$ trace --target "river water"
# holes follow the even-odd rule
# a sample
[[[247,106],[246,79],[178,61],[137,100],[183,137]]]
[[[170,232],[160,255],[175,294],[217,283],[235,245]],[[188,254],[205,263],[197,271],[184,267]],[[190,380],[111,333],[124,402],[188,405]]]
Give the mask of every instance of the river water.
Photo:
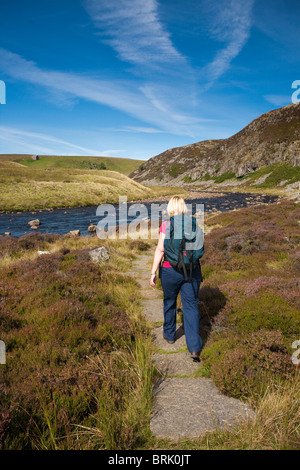
[[[96,215],[97,206],[80,207],[63,209],[43,210],[29,211],[17,213],[13,212],[0,214],[0,235],[4,235],[5,232],[10,232],[11,236],[18,237],[37,230],[42,233],[65,234],[72,230],[80,230],[81,235],[89,235],[88,226],[92,223],[96,225],[102,218]],[[202,198],[185,199],[187,204],[204,204],[204,209],[205,213],[209,213],[217,211],[225,212],[231,210],[258,204],[269,204],[277,201],[279,197],[275,196],[241,193],[231,193],[205,192]],[[117,223],[123,224],[132,221],[138,214],[127,217],[127,221],[121,218],[119,221],[119,204],[115,204]],[[40,220],[41,224],[38,229],[31,229],[27,222],[37,218]],[[152,203],[162,204],[162,201],[153,201],[144,203],[149,215],[151,214],[150,209]],[[128,203],[128,208],[134,203]]]

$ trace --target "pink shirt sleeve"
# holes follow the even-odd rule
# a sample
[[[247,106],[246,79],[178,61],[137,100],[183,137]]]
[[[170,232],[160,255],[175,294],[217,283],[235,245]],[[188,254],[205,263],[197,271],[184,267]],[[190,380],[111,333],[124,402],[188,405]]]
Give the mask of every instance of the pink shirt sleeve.
[[[166,233],[166,221],[162,222],[161,227],[160,225],[159,233],[167,234]]]

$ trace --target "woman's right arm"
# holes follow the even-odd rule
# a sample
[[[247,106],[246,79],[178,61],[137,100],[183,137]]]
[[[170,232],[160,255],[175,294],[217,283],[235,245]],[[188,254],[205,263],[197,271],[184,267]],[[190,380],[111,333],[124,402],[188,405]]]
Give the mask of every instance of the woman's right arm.
[[[165,234],[161,232],[160,231],[158,243],[155,250],[152,268],[150,282],[151,287],[155,287],[156,283],[156,272],[159,266],[163,256],[164,252],[164,244]]]

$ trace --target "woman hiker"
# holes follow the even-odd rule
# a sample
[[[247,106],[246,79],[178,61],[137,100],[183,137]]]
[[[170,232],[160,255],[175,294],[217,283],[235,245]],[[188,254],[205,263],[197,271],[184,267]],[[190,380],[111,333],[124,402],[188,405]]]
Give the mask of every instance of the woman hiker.
[[[181,296],[183,312],[184,326],[187,347],[194,361],[198,361],[202,347],[202,340],[199,333],[199,323],[200,319],[198,306],[199,300],[199,290],[202,279],[200,264],[198,263],[191,272],[191,278],[187,280],[184,272],[171,266],[167,259],[165,252],[165,241],[167,229],[167,220],[161,224],[159,231],[159,239],[154,256],[150,281],[152,287],[156,287],[156,271],[160,267],[163,256],[164,258],[160,273],[161,282],[163,290],[164,298],[163,302],[164,308],[163,338],[169,343],[174,343],[176,330],[176,303],[179,292]],[[183,198],[174,195],[170,200],[167,207],[167,211],[170,217],[182,214],[182,218],[187,212],[187,207]]]

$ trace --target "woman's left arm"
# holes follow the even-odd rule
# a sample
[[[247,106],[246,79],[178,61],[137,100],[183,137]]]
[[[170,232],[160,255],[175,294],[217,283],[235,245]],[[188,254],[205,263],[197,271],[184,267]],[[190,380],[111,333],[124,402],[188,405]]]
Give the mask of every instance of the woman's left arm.
[[[156,272],[159,266],[163,256],[164,252],[164,244],[165,234],[161,232],[160,231],[158,243],[155,250],[152,268],[150,282],[150,286],[155,287],[156,285]]]

